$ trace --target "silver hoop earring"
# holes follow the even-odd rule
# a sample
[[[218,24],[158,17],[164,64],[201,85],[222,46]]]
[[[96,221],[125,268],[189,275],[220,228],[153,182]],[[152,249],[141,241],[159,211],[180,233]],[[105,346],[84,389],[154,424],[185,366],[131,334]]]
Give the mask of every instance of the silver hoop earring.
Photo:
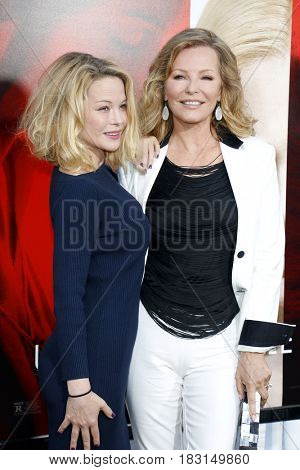
[[[162,115],[162,119],[165,121],[167,121],[169,117],[169,110],[167,105],[167,101],[165,101],[165,104],[163,108]]]
[[[222,109],[220,103],[219,103],[215,110],[215,118],[217,121],[221,121],[223,117]]]

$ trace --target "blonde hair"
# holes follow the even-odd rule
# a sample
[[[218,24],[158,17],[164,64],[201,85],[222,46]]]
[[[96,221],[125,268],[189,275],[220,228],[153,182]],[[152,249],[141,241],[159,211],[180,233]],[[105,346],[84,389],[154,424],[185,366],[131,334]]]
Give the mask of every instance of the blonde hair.
[[[164,104],[164,85],[171,72],[174,61],[180,52],[185,49],[206,46],[212,48],[217,54],[219,59],[221,80],[222,80],[221,95],[221,104],[223,115],[223,119],[217,122],[213,115],[211,124],[218,134],[219,126],[227,127],[233,133],[241,137],[247,137],[253,133],[253,119],[247,115],[244,109],[244,101],[243,92],[235,56],[227,45],[218,37],[212,32],[205,29],[194,28],[184,30],[170,39],[161,50],[150,67],[149,75],[144,84],[143,93],[140,105],[140,118],[141,128],[143,135],[154,135],[159,141],[163,140],[165,136],[170,134],[173,130],[173,121],[171,113],[169,118],[166,122],[162,118],[162,111]]]
[[[233,51],[236,56],[239,67],[249,64],[252,60],[270,55],[277,55],[285,51],[289,44],[290,30],[291,6],[291,0],[221,0],[208,0],[206,5],[198,21],[198,27],[204,27],[212,31],[225,41]]]
[[[85,123],[84,112],[84,101],[87,96],[87,91],[93,82],[104,77],[119,77],[124,84],[127,101],[128,122],[123,134],[119,149],[114,152],[105,152],[106,162],[115,170],[122,165],[126,165],[126,161],[136,162],[137,147],[139,136],[132,80],[128,74],[118,66],[108,60],[96,58],[89,54],[74,52],[63,54],[50,65],[41,78],[38,86],[29,101],[20,123],[21,129],[25,130],[35,156],[55,164],[68,171],[83,169],[87,171],[93,171],[97,169],[91,151],[80,137],[80,133],[84,128]]]

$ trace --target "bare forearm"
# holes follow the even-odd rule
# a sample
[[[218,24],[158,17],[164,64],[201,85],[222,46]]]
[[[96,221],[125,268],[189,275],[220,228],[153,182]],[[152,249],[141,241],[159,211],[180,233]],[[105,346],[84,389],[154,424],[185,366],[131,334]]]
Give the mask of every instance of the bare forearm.
[[[81,378],[83,379],[69,380],[67,381],[68,391],[70,395],[78,395],[89,391],[91,387],[90,384],[89,378]]]

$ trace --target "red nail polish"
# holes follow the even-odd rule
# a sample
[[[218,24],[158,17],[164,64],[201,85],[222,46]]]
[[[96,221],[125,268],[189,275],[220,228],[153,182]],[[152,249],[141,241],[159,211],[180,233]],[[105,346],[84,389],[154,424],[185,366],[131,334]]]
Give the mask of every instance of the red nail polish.
[[[111,416],[113,419],[117,416],[116,415],[113,411]]]
[[[71,449],[72,450],[76,450],[73,446]]]

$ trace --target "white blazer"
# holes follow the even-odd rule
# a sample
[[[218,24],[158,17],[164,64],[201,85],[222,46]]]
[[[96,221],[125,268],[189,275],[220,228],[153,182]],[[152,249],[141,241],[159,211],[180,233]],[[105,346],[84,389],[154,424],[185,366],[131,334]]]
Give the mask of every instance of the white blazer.
[[[253,136],[240,140],[240,148],[235,148],[220,142],[224,161],[235,197],[238,210],[238,223],[237,240],[232,272],[232,286],[240,308],[239,332],[241,330],[245,319],[272,322],[277,322],[281,282],[284,265],[284,247],[285,243],[284,226],[277,175],[275,151],[274,147]],[[120,184],[132,194],[140,203],[145,213],[147,200],[153,185],[168,151],[168,144],[161,148],[159,156],[153,163],[153,168],[148,170],[146,174],[140,172],[130,165],[126,171],[121,167],[118,172]],[[241,347],[240,350],[264,350],[261,348]]]

